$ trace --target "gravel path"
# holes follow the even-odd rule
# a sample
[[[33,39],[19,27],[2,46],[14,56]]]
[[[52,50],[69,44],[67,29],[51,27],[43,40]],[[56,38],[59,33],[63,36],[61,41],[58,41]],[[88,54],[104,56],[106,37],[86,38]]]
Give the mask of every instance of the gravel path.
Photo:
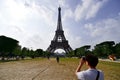
[[[114,61],[113,61],[109,59],[98,59],[102,61],[106,61],[113,62],[120,63],[120,59],[118,59]]]
[[[70,65],[63,63],[57,63],[55,59],[54,58],[50,60],[45,59],[41,60],[34,60],[18,61],[10,62],[0,63],[0,80],[76,80],[76,75],[75,77],[74,71],[70,66]]]

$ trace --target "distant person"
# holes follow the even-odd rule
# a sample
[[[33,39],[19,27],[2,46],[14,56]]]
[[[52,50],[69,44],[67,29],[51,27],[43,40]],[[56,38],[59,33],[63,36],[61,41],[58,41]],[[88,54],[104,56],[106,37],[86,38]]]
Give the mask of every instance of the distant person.
[[[48,60],[50,59],[50,56],[47,56]]]
[[[56,57],[57,63],[59,63],[59,57],[58,56]]]
[[[76,73],[78,80],[104,80],[104,75],[102,71],[101,70],[97,70],[96,67],[98,63],[98,58],[95,56],[91,54],[90,56],[90,54],[86,56],[81,58],[80,62],[76,70]],[[85,63],[88,68],[87,70],[81,71],[81,69],[84,63]]]

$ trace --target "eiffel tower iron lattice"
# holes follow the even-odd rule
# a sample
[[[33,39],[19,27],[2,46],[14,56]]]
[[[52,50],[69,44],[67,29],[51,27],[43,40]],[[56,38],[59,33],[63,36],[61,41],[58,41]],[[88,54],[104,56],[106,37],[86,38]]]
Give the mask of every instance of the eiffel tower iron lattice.
[[[64,32],[62,27],[61,14],[61,9],[59,6],[58,11],[58,16],[57,29],[55,33],[55,35],[52,41],[51,42],[50,46],[48,47],[46,51],[50,52],[51,53],[55,53],[53,52],[57,49],[63,49],[66,53],[70,53],[68,52],[72,51],[72,49],[68,43],[68,39],[67,41],[64,35]]]

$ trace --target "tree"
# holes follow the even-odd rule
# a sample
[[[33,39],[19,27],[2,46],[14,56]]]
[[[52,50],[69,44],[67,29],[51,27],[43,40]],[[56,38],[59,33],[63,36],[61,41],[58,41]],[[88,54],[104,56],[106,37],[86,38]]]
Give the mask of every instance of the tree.
[[[68,54],[71,58],[73,56],[80,57],[86,55],[88,53],[90,53],[90,50],[89,50],[91,46],[90,45],[86,45],[84,46],[83,46],[79,48],[77,48],[73,51],[72,51]]]
[[[16,60],[19,60],[20,55],[21,57],[22,50],[20,45],[19,45],[14,49],[13,53],[16,58]]]
[[[0,51],[2,59],[3,61],[4,59],[4,57],[9,57],[13,55],[12,53],[13,51],[16,47],[16,45],[17,47],[19,42],[17,40],[4,36],[0,36]]]
[[[68,57],[73,57],[77,55],[75,55],[75,51],[76,50],[72,51],[66,54]]]
[[[120,43],[117,43],[114,47],[114,54],[118,57],[120,57]]]
[[[30,57],[34,59],[35,57],[35,52],[32,50],[30,50],[29,55],[30,53]]]
[[[114,50],[114,45],[115,45],[114,41],[107,41],[103,42],[99,44],[98,44],[95,46],[93,51],[95,55],[99,56],[100,57],[106,57],[111,54],[113,54]]]
[[[43,55],[43,50],[42,49],[38,49],[35,51],[36,57],[42,57]]]
[[[22,51],[21,55],[20,55],[23,60],[27,55],[28,53],[28,50],[25,46],[24,48],[23,46]]]
[[[78,47],[77,54],[79,57],[86,55],[88,53],[91,46],[89,45],[84,45],[86,46],[83,46],[79,48]]]

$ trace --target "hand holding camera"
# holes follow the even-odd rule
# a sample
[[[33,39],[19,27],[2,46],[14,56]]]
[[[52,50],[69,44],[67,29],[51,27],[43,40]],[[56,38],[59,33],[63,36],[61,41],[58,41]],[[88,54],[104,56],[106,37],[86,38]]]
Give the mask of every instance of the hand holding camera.
[[[80,61],[80,65],[82,66],[84,64],[86,60],[85,56],[82,56],[82,57]]]
[[[84,60],[85,62],[86,58],[85,56],[84,56],[82,56],[82,60]]]

